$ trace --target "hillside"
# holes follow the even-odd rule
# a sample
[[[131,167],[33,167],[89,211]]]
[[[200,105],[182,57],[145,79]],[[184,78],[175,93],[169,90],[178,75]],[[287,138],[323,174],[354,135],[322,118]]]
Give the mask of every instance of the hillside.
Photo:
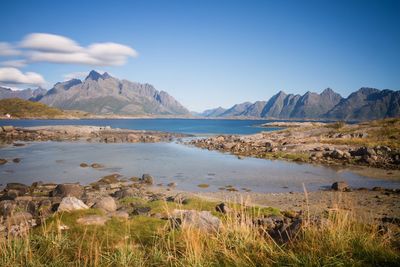
[[[56,108],[49,107],[43,103],[33,102],[21,99],[15,98],[10,98],[8,99],[4,99],[0,100],[0,112],[1,116],[6,114],[10,114],[14,118],[55,118],[64,117],[68,115],[60,110]]]

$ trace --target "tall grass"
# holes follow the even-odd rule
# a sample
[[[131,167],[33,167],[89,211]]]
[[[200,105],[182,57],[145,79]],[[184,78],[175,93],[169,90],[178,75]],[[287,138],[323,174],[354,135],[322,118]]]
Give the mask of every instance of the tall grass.
[[[183,224],[179,229],[173,229],[166,221],[150,232],[140,232],[147,222],[144,217],[133,218],[129,221],[110,221],[106,226],[92,227],[81,227],[70,224],[71,230],[60,231],[58,226],[72,219],[59,217],[21,239],[0,239],[0,266],[198,266],[397,266],[400,260],[398,236],[382,231],[377,224],[366,224],[353,211],[338,208],[329,211],[322,218],[306,217],[299,233],[287,243],[278,243],[269,236],[267,232],[253,223],[254,218],[258,216],[257,211],[249,212],[245,205],[236,205],[233,212],[221,217],[222,225],[218,232],[206,232]],[[139,232],[150,236],[140,238]],[[140,220],[139,225],[133,222]]]

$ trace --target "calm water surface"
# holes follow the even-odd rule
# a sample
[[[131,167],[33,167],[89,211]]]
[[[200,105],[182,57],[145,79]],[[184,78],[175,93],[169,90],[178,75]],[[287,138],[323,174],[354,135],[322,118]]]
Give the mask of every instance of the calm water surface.
[[[176,182],[178,189],[193,191],[217,191],[220,186],[234,185],[237,189],[247,188],[257,192],[277,192],[302,191],[302,183],[306,184],[307,190],[316,190],[329,186],[333,181],[343,180],[355,187],[365,187],[382,186],[390,188],[400,187],[400,183],[364,177],[347,171],[336,171],[330,168],[305,164],[249,158],[241,160],[234,156],[173,143],[135,144],[103,144],[56,142],[29,143],[23,147],[6,147],[0,149],[0,158],[5,158],[10,161],[14,158],[22,158],[19,164],[11,162],[0,166],[0,185],[9,182],[19,182],[30,184],[34,181],[54,182],[58,183],[67,182],[78,182],[85,184],[98,180],[102,176],[112,173],[119,173],[126,177],[140,176],[144,173],[149,173],[155,177],[155,183],[165,183]],[[78,165],[83,162],[92,163],[97,162],[105,165],[105,169],[82,168]],[[210,184],[209,188],[201,189],[196,186],[202,183]]]
[[[262,131],[269,131],[278,129],[276,128],[263,128],[258,126],[269,121],[265,120],[236,120],[192,119],[112,119],[104,120],[90,119],[88,120],[0,120],[0,125],[12,125],[22,127],[52,125],[80,125],[103,126],[110,126],[113,128],[120,128],[138,130],[154,130],[168,132],[175,132],[179,133],[208,135],[211,134],[253,134]]]

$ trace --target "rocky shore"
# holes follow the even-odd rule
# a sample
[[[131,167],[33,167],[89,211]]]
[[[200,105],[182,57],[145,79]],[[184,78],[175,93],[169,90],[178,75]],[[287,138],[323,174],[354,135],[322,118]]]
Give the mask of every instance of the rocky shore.
[[[349,125],[338,123],[329,124],[319,123],[309,123],[287,122],[280,124],[272,123],[267,126],[283,126],[288,128],[282,130],[241,136],[235,135],[223,135],[202,139],[193,140],[187,143],[197,147],[231,153],[240,157],[244,156],[271,159],[283,159],[301,162],[335,165],[356,166],[364,166],[394,170],[400,170],[400,151],[398,139],[400,135],[400,119]]]
[[[112,174],[103,177],[96,182],[83,186],[78,183],[54,184],[35,182],[30,186],[18,183],[8,183],[0,193],[0,238],[21,237],[53,216],[61,213],[92,209],[98,213],[79,216],[75,223],[82,226],[103,225],[112,218],[128,220],[136,216],[141,216],[168,221],[172,227],[179,227],[183,225],[202,229],[208,231],[217,231],[221,222],[218,214],[226,214],[245,209],[254,212],[254,207],[259,207],[256,217],[252,217],[253,222],[266,230],[280,242],[289,237],[281,235],[287,230],[294,231],[299,227],[306,212],[318,220],[324,217],[325,213],[339,208],[353,210],[368,216],[369,222],[374,223],[379,222],[384,226],[390,225],[398,227],[400,223],[400,190],[377,188],[370,190],[363,188],[353,189],[343,182],[334,183],[330,190],[314,192],[305,194],[297,193],[289,193],[267,194],[230,192],[200,193],[181,192],[174,190],[174,185],[164,186],[154,186],[154,178],[148,174],[144,174],[140,177],[123,178],[118,174]],[[59,225],[60,230],[68,230],[67,226]]]
[[[0,127],[0,143],[10,144],[19,141],[73,141],[82,140],[90,142],[113,143],[120,143],[124,142],[128,143],[149,142],[161,142],[170,141],[174,139],[189,136],[184,134],[153,131],[130,130],[124,129],[113,129],[108,126],[104,127],[88,126],[72,126],[68,125],[64,126],[61,125],[57,126],[23,127],[4,126]]]

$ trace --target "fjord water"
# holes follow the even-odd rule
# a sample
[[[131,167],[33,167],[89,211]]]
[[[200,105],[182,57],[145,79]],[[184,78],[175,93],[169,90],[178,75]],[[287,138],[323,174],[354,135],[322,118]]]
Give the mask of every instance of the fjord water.
[[[116,128],[138,130],[151,130],[167,132],[172,132],[190,134],[208,135],[213,134],[253,134],[262,131],[270,131],[278,129],[276,128],[266,128],[260,127],[260,125],[269,121],[266,120],[239,120],[207,119],[82,119],[78,120],[0,120],[0,126],[5,125],[11,125],[21,127],[41,126],[50,125],[80,125],[103,126],[111,126],[112,128]]]
[[[85,184],[96,181],[101,177],[113,173],[119,173],[125,177],[140,176],[144,173],[149,173],[155,177],[155,183],[165,184],[172,182],[177,183],[177,189],[193,191],[217,191],[219,187],[231,185],[238,189],[247,188],[257,192],[278,192],[303,191],[302,184],[309,190],[316,190],[329,186],[335,181],[343,180],[355,187],[366,187],[381,186],[389,188],[395,188],[400,187],[400,183],[364,177],[347,171],[337,171],[331,168],[276,160],[267,160],[250,158],[240,159],[234,156],[214,151],[210,151],[175,143],[104,144],[80,142],[34,142],[22,147],[7,146],[0,149],[0,158],[6,158],[10,162],[0,166],[0,185],[9,182],[19,182],[27,184],[38,181],[61,183],[70,182],[78,182]],[[104,164],[104,169],[83,168],[78,165],[83,162]],[[197,185],[207,183],[209,188],[201,189]],[[21,163],[13,163],[12,158],[21,158]]]

